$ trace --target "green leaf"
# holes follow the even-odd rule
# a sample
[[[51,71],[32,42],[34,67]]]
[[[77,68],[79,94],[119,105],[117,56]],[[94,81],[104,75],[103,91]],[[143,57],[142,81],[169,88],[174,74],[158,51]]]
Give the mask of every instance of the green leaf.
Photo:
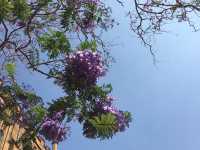
[[[116,118],[113,114],[109,113],[107,114],[103,114],[100,116],[96,116],[91,119],[89,119],[89,121],[96,130],[97,131],[97,135],[95,135],[99,138],[104,139],[109,138],[113,138],[111,137],[115,134],[116,130],[116,126],[117,122]]]
[[[44,117],[46,113],[47,112],[45,108],[40,105],[38,105],[34,106],[31,110],[31,111],[34,115],[34,118],[33,119],[37,122],[41,122]]]
[[[72,7],[68,7],[62,12],[61,17],[61,24],[63,29],[64,27],[66,31],[67,29],[67,31],[71,29],[72,28],[74,24],[76,19],[76,15],[74,14],[76,14],[74,8]]]
[[[97,44],[95,40],[91,40],[93,41],[87,41],[81,42],[80,47],[81,50],[90,49],[93,51],[96,51],[97,49]]]
[[[55,31],[50,31],[50,33],[47,33],[42,36],[38,38],[38,41],[40,45],[43,49],[42,51],[45,52],[47,51],[47,53],[50,59],[53,59],[57,57],[62,54],[69,53],[70,51],[70,43],[68,39],[63,32]]]
[[[7,63],[6,66],[6,70],[8,74],[8,76],[13,77],[15,73],[16,69],[16,65],[13,63]]]
[[[30,7],[29,9],[27,2],[26,4],[26,0],[14,0],[13,3],[13,7],[14,5],[13,10],[14,16],[15,14],[18,18],[19,19],[23,20],[27,19],[31,12],[30,11]]]
[[[8,0],[0,0],[0,23],[3,19],[7,18],[13,7],[12,3]]]

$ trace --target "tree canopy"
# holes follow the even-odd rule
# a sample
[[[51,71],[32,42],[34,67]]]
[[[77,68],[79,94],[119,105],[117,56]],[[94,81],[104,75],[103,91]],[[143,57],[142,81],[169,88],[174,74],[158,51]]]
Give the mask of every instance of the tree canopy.
[[[113,105],[112,88],[111,84],[105,84],[101,85],[97,84],[98,79],[106,75],[111,59],[100,36],[102,32],[107,30],[112,27],[115,23],[111,16],[111,9],[99,0],[4,0],[0,0],[0,39],[1,77],[2,83],[0,87],[1,109],[0,115],[5,124],[11,124],[17,122],[27,130],[19,141],[23,144],[24,149],[30,148],[30,141],[36,136],[42,136],[46,139],[54,143],[58,143],[66,139],[71,132],[69,125],[70,122],[75,120],[83,126],[83,135],[88,138],[97,139],[95,138],[106,139],[110,138],[118,132],[123,132],[131,120],[131,116],[129,112],[119,110]],[[19,64],[24,64],[28,69],[39,73],[47,77],[47,79],[53,79],[56,86],[61,86],[67,95],[63,97],[59,97],[45,105],[44,100],[27,85],[22,85],[16,81],[16,76],[15,71]]]
[[[117,24],[112,17],[112,11],[111,6],[107,6],[106,2],[99,0],[0,0],[0,62],[1,70],[0,75],[1,79],[0,90],[0,119],[7,124],[11,124],[17,122],[24,126],[29,132],[25,133],[21,141],[25,147],[30,143],[26,140],[32,138],[38,135],[45,137],[49,141],[58,143],[64,140],[71,132],[68,123],[75,120],[83,126],[83,135],[88,138],[97,139],[95,138],[106,139],[113,137],[116,133],[124,131],[128,127],[131,120],[131,115],[129,112],[120,110],[113,106],[112,88],[111,84],[107,84],[99,85],[97,80],[106,75],[113,57],[111,57],[104,42],[101,37],[102,33],[107,31]],[[130,20],[130,29],[138,35],[145,45],[149,47],[152,55],[154,54],[149,36],[162,32],[163,26],[171,21],[186,22],[195,30],[197,30],[196,24],[192,21],[192,17],[199,14],[200,8],[200,1],[196,0],[188,1],[174,0],[133,0],[132,9],[128,13]],[[16,79],[15,70],[20,64],[24,64],[28,70],[40,73],[42,75],[54,80],[56,86],[63,88],[65,95],[49,102],[47,106],[44,104],[44,100],[34,92],[29,86],[20,84]],[[125,2],[117,0],[113,2],[118,3],[122,8]]]

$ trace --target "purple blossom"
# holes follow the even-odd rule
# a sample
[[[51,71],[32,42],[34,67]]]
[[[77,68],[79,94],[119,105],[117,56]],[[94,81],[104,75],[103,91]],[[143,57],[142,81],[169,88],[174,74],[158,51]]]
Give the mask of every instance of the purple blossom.
[[[25,23],[21,21],[17,21],[16,26],[21,27],[22,27],[26,25]]]
[[[69,131],[69,127],[63,126],[60,120],[63,116],[63,112],[62,111],[60,112],[55,113],[52,117],[47,117],[44,121],[41,127],[41,131],[40,133],[48,140],[54,142],[52,143],[57,143],[63,141],[66,137],[66,135]]]
[[[128,121],[125,116],[123,112],[124,111],[121,111],[115,108],[116,107],[108,106],[104,106],[103,109],[105,112],[111,113],[116,117],[117,121],[117,127],[119,131],[124,131],[126,126],[127,126]]]
[[[70,87],[74,87],[75,89],[86,88],[96,84],[98,78],[105,75],[106,70],[103,64],[103,62],[100,54],[96,52],[92,52],[91,50],[87,50],[83,51],[78,51],[67,56],[66,59],[67,64],[66,67],[65,74],[64,78],[66,79],[65,81]]]
[[[113,98],[111,96],[107,96],[106,100],[102,101],[98,101],[96,104],[96,108],[98,108],[95,110],[101,113],[110,113],[114,115],[116,117],[117,121],[117,127],[118,131],[124,131],[129,122],[125,116],[123,112],[124,111],[119,110],[115,107],[112,106],[112,104]]]
[[[64,111],[60,111],[58,112],[53,114],[52,119],[55,120],[61,120],[63,117]]]

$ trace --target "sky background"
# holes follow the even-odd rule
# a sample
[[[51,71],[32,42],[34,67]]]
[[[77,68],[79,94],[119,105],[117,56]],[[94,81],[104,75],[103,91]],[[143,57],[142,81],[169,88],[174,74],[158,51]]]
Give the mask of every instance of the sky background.
[[[89,150],[95,149],[96,150],[158,150],[199,150],[200,146],[200,58],[200,42],[199,40],[200,32],[193,33],[190,28],[183,24],[171,24],[164,28],[170,32],[158,36],[154,43],[154,47],[156,51],[157,62],[156,66],[153,64],[152,57],[149,52],[136,37],[136,35],[129,30],[128,18],[124,17],[128,7],[122,8],[112,1],[108,1],[113,7],[113,15],[121,24],[105,34],[104,38],[114,44],[111,51],[112,56],[116,59],[107,75],[102,82],[112,83],[114,90],[112,94],[117,98],[116,105],[123,110],[127,110],[131,112],[133,116],[133,121],[126,132],[117,134],[112,140],[103,141],[86,139],[82,135],[81,126],[77,124],[72,125],[72,132],[70,138],[59,145],[59,150],[76,150],[80,149]],[[32,85],[38,93],[47,101],[63,95],[62,90],[53,85],[52,81],[47,80],[39,75],[26,72],[24,68],[20,68],[18,71],[20,81],[24,81]]]

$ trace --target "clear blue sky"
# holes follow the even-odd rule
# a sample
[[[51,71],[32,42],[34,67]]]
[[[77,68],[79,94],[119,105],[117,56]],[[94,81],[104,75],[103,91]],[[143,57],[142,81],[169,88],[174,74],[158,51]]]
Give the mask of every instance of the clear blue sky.
[[[153,47],[157,50],[156,54],[159,61],[156,66],[154,66],[148,49],[145,49],[141,43],[134,34],[130,32],[128,23],[124,16],[125,9],[119,10],[119,8],[113,4],[114,10],[114,16],[122,23],[117,27],[105,34],[106,40],[119,45],[112,48],[112,54],[116,60],[104,81],[112,83],[114,88],[113,95],[117,98],[116,105],[122,109],[131,111],[133,115],[133,122],[128,130],[115,136],[112,140],[104,141],[86,139],[82,136],[80,126],[76,123],[72,128],[72,132],[71,137],[59,146],[59,150],[81,150],[79,149],[90,150],[94,149],[97,150],[158,150],[199,150],[200,146],[200,59],[200,43],[199,41],[200,33],[193,33],[187,26],[179,24],[170,24],[167,28],[171,33],[158,36]],[[50,81],[46,80],[40,76],[34,74],[30,77],[28,73],[21,68],[18,72],[20,81],[25,81],[33,85],[37,92],[47,100],[62,95],[62,91],[53,85]]]

